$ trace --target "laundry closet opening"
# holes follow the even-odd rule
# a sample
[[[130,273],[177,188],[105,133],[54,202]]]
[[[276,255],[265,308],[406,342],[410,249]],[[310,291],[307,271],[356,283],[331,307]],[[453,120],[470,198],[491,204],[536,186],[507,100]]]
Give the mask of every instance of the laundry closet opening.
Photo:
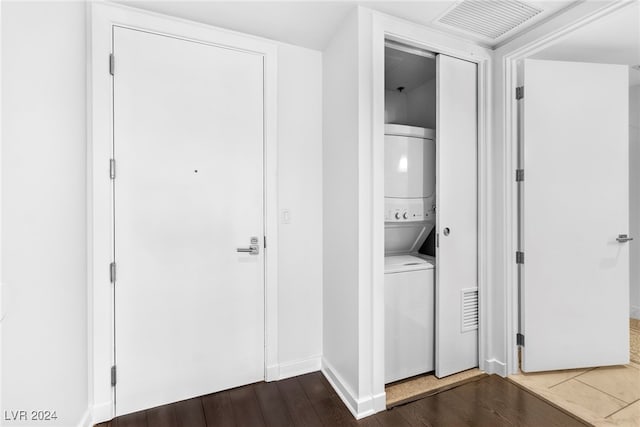
[[[477,64],[387,40],[385,44],[384,207],[384,265],[385,379],[388,407],[440,390],[481,375],[478,367],[478,327],[479,321],[477,263]]]

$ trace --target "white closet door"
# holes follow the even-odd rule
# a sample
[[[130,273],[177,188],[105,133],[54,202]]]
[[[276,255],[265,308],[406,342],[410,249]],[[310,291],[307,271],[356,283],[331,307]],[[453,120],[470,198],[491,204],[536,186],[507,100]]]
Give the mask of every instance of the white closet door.
[[[477,276],[477,85],[476,64],[439,54],[436,59],[437,67],[437,122],[436,126],[437,142],[436,156],[437,160],[437,229],[439,244],[436,250],[436,377],[442,377],[478,366],[478,299]]]
[[[524,336],[522,370],[526,372],[620,364],[629,363],[629,245],[636,242],[617,242],[618,234],[628,234],[628,66],[533,60],[526,60],[524,64],[524,105],[524,257],[522,291],[522,332]]]
[[[116,414],[120,415],[261,380],[264,376],[264,280],[263,251],[256,255],[236,252],[237,247],[249,247],[252,235],[258,238],[257,246],[263,245],[263,56],[117,27],[114,31],[115,74],[114,79],[114,155],[117,163],[115,183],[115,257],[117,268],[115,288],[115,327],[117,379],[116,392]]]

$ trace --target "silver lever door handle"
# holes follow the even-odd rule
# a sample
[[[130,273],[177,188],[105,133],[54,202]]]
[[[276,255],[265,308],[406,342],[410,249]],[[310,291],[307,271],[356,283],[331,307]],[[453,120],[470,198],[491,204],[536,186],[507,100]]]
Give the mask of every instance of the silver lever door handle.
[[[620,234],[616,239],[617,241],[621,243],[628,242],[633,240],[633,237],[630,237],[626,234]]]
[[[252,245],[248,248],[237,248],[237,252],[244,253],[248,253],[252,255],[258,255],[259,253],[259,246],[257,245]]]
[[[251,245],[247,248],[237,248],[237,252],[244,253],[248,253],[252,255],[258,255],[259,253],[260,248],[258,242],[258,238],[256,237],[251,237]]]

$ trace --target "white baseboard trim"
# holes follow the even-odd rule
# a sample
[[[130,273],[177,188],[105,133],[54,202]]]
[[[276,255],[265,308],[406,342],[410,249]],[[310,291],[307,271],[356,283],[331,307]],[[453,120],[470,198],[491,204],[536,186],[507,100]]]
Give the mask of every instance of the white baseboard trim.
[[[276,381],[280,379],[279,369],[279,365],[269,365],[271,366],[267,366],[265,373],[265,382],[267,382]]]
[[[280,364],[279,367],[278,379],[281,380],[321,370],[321,356],[316,356],[301,360],[284,363]]]
[[[630,309],[630,317],[636,319],[640,319],[640,306],[631,306]]]
[[[377,413],[386,410],[386,392],[384,392],[377,395],[374,395],[372,398],[373,413]]]
[[[321,370],[321,356],[317,355],[309,358],[267,366],[265,373],[265,381],[268,382],[281,380]]]
[[[358,419],[357,402],[354,393],[329,362],[323,357],[321,363],[322,367],[321,368],[322,372],[328,381],[353,415]]]
[[[92,411],[90,407],[88,407],[85,412],[83,416],[77,426],[80,427],[91,427],[93,426],[93,422]]]
[[[485,360],[484,367],[484,371],[488,374],[496,374],[506,378],[507,374],[507,364],[495,359],[489,359]]]
[[[114,418],[114,416],[111,402],[106,402],[94,405],[92,410],[93,414],[92,419],[93,424],[96,424],[104,422],[109,421]]]
[[[353,391],[326,359],[322,358],[322,372],[333,388],[355,418],[360,419],[369,416],[386,409],[386,393],[371,396],[361,399],[356,398]]]

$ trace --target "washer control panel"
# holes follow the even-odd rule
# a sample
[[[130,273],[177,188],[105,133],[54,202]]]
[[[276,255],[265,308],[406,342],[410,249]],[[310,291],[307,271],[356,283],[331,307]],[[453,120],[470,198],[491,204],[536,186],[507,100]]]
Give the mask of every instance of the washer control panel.
[[[385,198],[385,222],[408,222],[434,220],[435,218],[435,205],[433,202],[433,198],[417,198],[411,199],[389,198]]]

